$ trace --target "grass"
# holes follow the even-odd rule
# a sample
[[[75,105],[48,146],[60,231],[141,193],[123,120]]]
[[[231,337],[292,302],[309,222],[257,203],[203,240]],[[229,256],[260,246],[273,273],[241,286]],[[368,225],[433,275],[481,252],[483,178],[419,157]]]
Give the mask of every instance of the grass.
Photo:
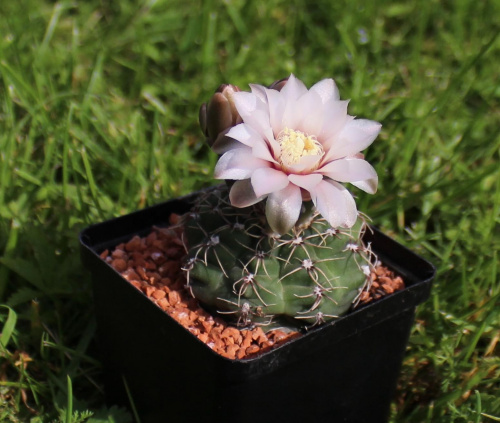
[[[105,406],[101,383],[102,366],[96,358],[88,273],[79,264],[77,234],[86,225],[132,211],[213,183],[211,176],[216,157],[205,146],[197,124],[197,109],[222,81],[246,87],[249,82],[268,84],[293,72],[309,85],[325,77],[335,77],[343,98],[351,98],[350,113],[383,122],[382,134],[366,153],[381,177],[379,192],[373,197],[357,191],[359,208],[369,214],[378,226],[437,265],[438,273],[430,300],[419,308],[392,411],[392,422],[500,422],[500,286],[499,282],[500,138],[500,84],[497,59],[500,52],[500,2],[493,0],[422,0],[414,2],[317,1],[314,6],[304,0],[255,2],[202,0],[84,1],[21,0],[0,3],[0,302],[0,422],[128,422],[133,417],[123,409]]]

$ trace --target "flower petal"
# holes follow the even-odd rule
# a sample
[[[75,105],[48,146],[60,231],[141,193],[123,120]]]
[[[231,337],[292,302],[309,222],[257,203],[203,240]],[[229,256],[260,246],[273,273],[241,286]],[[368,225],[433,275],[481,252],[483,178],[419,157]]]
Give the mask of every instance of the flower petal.
[[[274,158],[271,152],[270,151],[270,146],[264,141],[261,143],[256,143],[252,149],[252,153],[254,157],[262,159],[273,163],[278,164],[278,163]]]
[[[279,91],[272,89],[267,89],[266,91],[267,99],[269,107],[270,123],[272,128],[275,135],[277,135],[284,129],[283,120],[283,115],[285,110],[286,102],[284,96],[281,95]]]
[[[266,196],[258,197],[254,193],[250,179],[241,180],[235,181],[230,190],[229,196],[231,204],[235,207],[241,208],[250,206],[264,199]]]
[[[260,110],[255,110],[252,114],[248,116],[243,119],[245,123],[251,126],[259,133],[260,133],[263,138],[269,141],[274,140],[274,136],[272,130],[269,120],[269,112]]]
[[[280,234],[283,234],[287,232],[294,226],[298,219],[300,214],[302,203],[302,197],[300,187],[290,183],[287,187],[279,191],[273,193],[269,195],[266,204],[266,214],[267,220],[272,230]]]
[[[258,107],[257,101],[261,101],[255,94],[247,92],[242,91],[240,92],[235,92],[233,95],[233,99],[237,110],[243,120],[245,116],[249,115],[255,111]]]
[[[276,163],[278,162],[273,157],[270,151],[269,143],[264,140],[260,134],[249,125],[242,123],[231,128],[226,135],[226,137],[234,138],[243,144],[252,148],[252,155],[257,158]],[[219,154],[234,148],[234,145],[230,145],[223,151],[218,151],[223,149],[224,145],[221,143],[220,149],[216,139],[216,142],[212,148],[215,152]]]
[[[270,166],[269,162],[255,157],[252,155],[252,151],[249,147],[243,146],[241,148],[237,148],[224,153],[217,163],[215,168],[214,177],[217,179],[231,179],[240,180],[250,178],[251,175],[256,169]]]
[[[324,124],[321,133],[316,135],[325,148],[329,148],[332,143],[335,139],[335,137],[342,129],[348,121],[354,119],[347,114],[347,109],[349,101],[337,101],[332,99],[325,103],[323,108],[324,118]]]
[[[379,179],[375,170],[367,161],[360,159],[355,159],[347,158],[333,161],[321,167],[318,172],[336,181],[343,182],[354,182],[370,180],[375,181],[375,188]]]
[[[363,119],[355,119],[347,123],[334,139],[331,139],[330,150],[325,159],[328,160],[336,159],[348,156],[364,150],[374,141],[381,129],[381,124],[374,121]]]
[[[298,129],[307,134],[316,136],[320,134],[322,129],[325,116],[324,107],[320,94],[314,91],[310,91],[303,95],[298,102],[300,112],[300,120],[294,125],[294,129]]]
[[[279,92],[275,90],[266,90],[269,106],[270,120],[274,133],[278,134],[286,127],[298,130],[314,135],[319,133],[323,119],[323,113],[320,112],[323,102],[320,93],[316,91],[307,91],[303,83],[292,75],[284,87],[289,86],[288,90]]]
[[[369,179],[362,181],[355,181],[351,182],[351,184],[364,191],[370,194],[375,194],[377,190],[378,182],[378,177],[374,179]]]
[[[241,143],[234,139],[226,136],[227,135],[221,132],[212,145],[211,148],[217,154],[221,155],[230,150],[242,147],[241,146]]]
[[[287,103],[298,99],[308,91],[305,85],[297,78],[292,74],[291,74],[286,83],[280,92]]]
[[[291,165],[287,165],[287,170],[290,173],[299,174],[306,173],[310,173],[318,167],[318,163],[322,157],[321,155],[307,155],[301,157],[298,163]]]
[[[252,147],[254,144],[254,138],[261,138],[259,134],[251,127],[244,123],[239,124],[233,127],[227,132],[226,136],[234,139],[247,146]]]
[[[250,87],[253,94],[257,96],[261,101],[266,102],[267,102],[266,89],[264,86],[256,84],[249,84]]]
[[[311,197],[316,207],[321,214],[329,223],[333,227],[344,227],[349,228],[353,226],[356,221],[358,213],[355,202],[352,196],[345,187],[336,182],[324,179],[311,192]]]
[[[314,173],[315,174],[302,175],[292,174],[288,175],[288,179],[294,184],[308,191],[310,191],[323,179],[322,175]]]
[[[254,171],[251,177],[252,186],[256,196],[260,196],[284,189],[289,183],[288,178],[286,174],[278,170],[271,168],[262,168]]]
[[[282,124],[282,128],[298,129],[297,125],[301,122],[304,111],[301,105],[300,101],[289,100],[291,101],[286,101],[283,113]]]
[[[331,99],[336,100],[340,99],[339,91],[333,79],[324,79],[313,85],[310,90],[315,92],[319,94],[321,98],[323,104],[327,102],[327,101]]]
[[[250,126],[266,140],[272,145],[274,137],[269,118],[269,110],[267,102],[267,99],[262,100],[261,98],[253,93],[243,92],[237,92],[233,94],[235,105],[244,123]]]

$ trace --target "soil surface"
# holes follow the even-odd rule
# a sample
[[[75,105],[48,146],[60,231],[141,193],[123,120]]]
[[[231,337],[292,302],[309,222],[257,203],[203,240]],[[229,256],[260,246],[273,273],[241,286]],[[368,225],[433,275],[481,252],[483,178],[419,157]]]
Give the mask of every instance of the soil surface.
[[[265,332],[262,327],[258,326],[250,330],[240,330],[230,325],[221,318],[213,316],[203,309],[185,286],[186,280],[182,267],[183,259],[186,253],[182,239],[182,229],[177,224],[180,216],[172,215],[170,220],[173,227],[167,228],[155,228],[145,237],[134,236],[129,242],[120,244],[111,252],[106,250],[101,253],[101,258],[107,262],[127,280],[194,335],[216,352],[225,357],[232,359],[246,359],[273,348],[295,337],[301,336],[300,332],[285,332],[281,330],[272,330]],[[357,308],[404,288],[404,281],[385,266],[377,265],[371,275],[371,288],[361,294]]]

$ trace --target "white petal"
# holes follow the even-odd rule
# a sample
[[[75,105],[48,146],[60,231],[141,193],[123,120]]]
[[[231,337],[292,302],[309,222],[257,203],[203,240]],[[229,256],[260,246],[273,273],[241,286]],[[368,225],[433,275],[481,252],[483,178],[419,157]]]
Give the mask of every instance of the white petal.
[[[269,112],[257,109],[249,115],[243,118],[244,123],[252,127],[256,131],[265,139],[269,140],[274,138],[272,130],[269,119]]]
[[[244,92],[238,92],[233,95],[236,107],[243,121],[246,125],[250,126],[265,139],[271,143],[274,137],[269,119],[269,110],[267,102],[260,99],[259,97],[252,93]]]
[[[242,91],[233,93],[233,98],[236,108],[238,112],[242,118],[252,113],[256,110],[258,106],[257,101],[261,101],[255,94],[247,92]]]
[[[349,228],[353,226],[356,221],[358,213],[355,202],[351,194],[341,185],[333,181],[323,179],[311,192],[311,197],[316,207],[321,214],[329,223],[333,227],[344,227]]]
[[[252,147],[252,155],[257,158],[277,163],[271,154],[269,145],[258,132],[249,125],[242,123],[231,128],[226,135],[226,137],[234,138],[244,145]],[[214,143],[213,150],[219,154],[234,148],[234,145],[232,145],[224,151],[219,152],[218,144]],[[214,147],[217,147],[217,151]]]
[[[287,177],[292,183],[308,191],[312,190],[323,178],[323,176],[319,174],[313,174],[303,175],[291,174]]]
[[[261,143],[259,143],[255,145],[252,149],[252,153],[254,157],[262,159],[273,163],[278,164],[278,161],[274,159],[273,155],[270,151],[270,148],[268,144],[264,141]]]
[[[311,173],[312,170],[317,168],[318,163],[322,157],[321,155],[310,155],[306,156],[302,156],[299,161],[299,162],[293,165],[287,165],[287,169],[291,173],[299,174],[304,173]]]
[[[303,82],[298,79],[292,74],[291,74],[286,83],[280,92],[287,102],[291,101],[296,100],[306,93],[307,89]]]
[[[266,204],[266,216],[269,224],[272,230],[280,234],[283,234],[287,232],[294,226],[298,219],[300,214],[302,203],[302,197],[300,188],[290,183],[287,187],[282,190],[273,193],[269,195]]]
[[[253,94],[257,96],[261,101],[266,102],[267,102],[266,89],[264,86],[256,84],[249,84],[250,87]]]
[[[301,111],[300,122],[298,122],[294,129],[297,129],[309,135],[317,136],[321,133],[325,116],[324,109],[324,105],[319,94],[314,91],[310,91],[302,96],[298,102]]]
[[[242,147],[241,146],[241,143],[234,139],[220,133],[214,142],[211,148],[217,154],[221,155],[230,150]]]
[[[291,129],[298,129],[298,125],[302,120],[303,115],[305,110],[303,109],[300,101],[296,100],[287,100],[285,104],[282,121],[282,126],[283,128],[287,127]]]
[[[320,168],[318,172],[334,180],[341,182],[353,182],[369,180],[377,180],[377,174],[374,168],[367,162],[361,159],[352,159],[341,159],[333,161]]]
[[[284,127],[283,122],[283,115],[285,108],[286,104],[285,99],[277,90],[271,89],[266,90],[267,99],[269,107],[270,121],[271,126],[275,135],[277,135],[281,132]]]
[[[252,155],[252,151],[249,147],[243,146],[240,148],[234,149],[224,153],[217,163],[214,173],[214,177],[217,179],[232,179],[239,180],[249,178],[256,169],[270,166],[269,162],[255,157]]]
[[[324,79],[315,84],[311,87],[310,91],[314,91],[318,93],[321,97],[322,103],[326,103],[330,99],[336,100],[340,99],[339,91],[333,79]]]
[[[360,159],[364,159],[365,155],[364,154],[359,152],[360,153],[358,153],[351,155],[345,157],[347,158],[353,158]]]
[[[363,119],[356,119],[347,123],[344,127],[334,139],[330,146],[330,150],[328,154],[328,160],[340,158],[352,155],[365,149],[374,141],[381,129],[381,124],[374,121]]]
[[[324,116],[324,122],[322,130],[320,134],[317,134],[318,138],[327,149],[336,138],[335,137],[346,124],[348,121],[354,119],[347,115],[347,109],[349,101],[343,101],[329,100],[324,106],[323,110]]]
[[[244,124],[252,128],[254,132],[259,134],[262,139],[266,141],[270,148],[273,156],[277,157],[280,152],[279,144],[275,140],[272,128],[271,128],[268,104],[252,93],[244,92],[238,92],[234,94],[235,104],[239,113],[243,120]],[[260,149],[258,154],[262,155],[262,151]]]
[[[362,181],[355,181],[351,182],[351,184],[364,191],[370,194],[375,194],[377,190],[378,182],[378,177],[374,179],[369,179]]]
[[[226,136],[234,139],[240,142],[245,145],[252,147],[255,143],[254,138],[261,138],[259,134],[251,127],[245,124],[244,122],[233,127],[227,132]]]
[[[253,114],[245,119],[245,123],[252,127],[260,136],[264,141],[268,147],[268,149],[274,157],[278,157],[281,151],[280,145],[275,139],[272,129],[269,122],[269,116],[267,113],[260,111],[255,111]],[[263,146],[259,146],[256,144],[253,146],[258,149],[259,148],[263,148]]]
[[[268,194],[276,191],[280,191],[287,186],[289,182],[286,174],[278,170],[271,168],[262,168],[254,171],[251,177],[252,186],[256,196],[260,196]]]
[[[250,179],[235,181],[230,190],[229,196],[231,204],[235,207],[241,208],[250,206],[264,199],[265,196],[261,197],[257,197],[254,192],[252,186]]]

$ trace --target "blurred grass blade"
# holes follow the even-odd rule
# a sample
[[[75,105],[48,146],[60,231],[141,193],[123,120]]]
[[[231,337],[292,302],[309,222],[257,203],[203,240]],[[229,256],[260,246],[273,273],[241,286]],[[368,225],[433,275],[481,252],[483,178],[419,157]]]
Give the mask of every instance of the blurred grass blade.
[[[229,15],[235,27],[241,36],[245,36],[247,33],[247,28],[238,8],[235,6],[231,0],[226,0],[222,2],[226,8]]]
[[[489,414],[483,413],[481,413],[481,417],[482,416],[497,422],[500,422],[500,417],[498,416],[494,416]]]
[[[95,182],[90,162],[87,156],[86,148],[82,146],[80,152],[84,166],[88,184],[94,204],[100,215],[103,219],[103,212],[100,203],[99,198],[99,194],[97,186]]]
[[[66,416],[65,423],[72,423],[73,419],[73,398],[72,383],[71,379],[68,374],[67,377],[67,397]]]
[[[140,418],[137,410],[134,401],[127,382],[125,376],[122,375],[122,379],[129,401],[136,423],[141,423],[141,419]]]
[[[13,309],[9,307],[4,305],[0,305],[0,307],[5,308],[8,310],[7,318],[3,326],[1,335],[0,336],[0,345],[5,349],[9,342],[14,331],[17,321],[17,314]]]
[[[44,37],[40,46],[40,51],[46,51],[51,40],[58,23],[61,15],[65,8],[64,4],[58,2],[54,5],[52,14],[44,36]]]

